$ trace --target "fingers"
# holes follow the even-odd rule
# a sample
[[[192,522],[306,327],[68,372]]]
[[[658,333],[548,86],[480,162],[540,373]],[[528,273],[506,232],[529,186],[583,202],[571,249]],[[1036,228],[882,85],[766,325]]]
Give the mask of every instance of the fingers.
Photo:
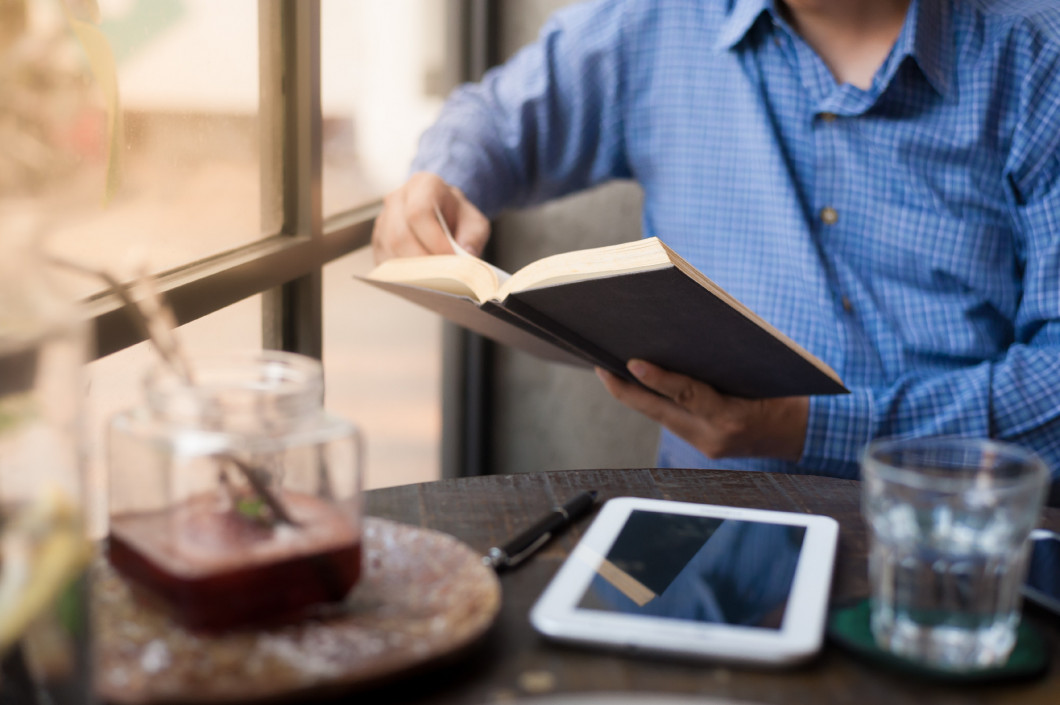
[[[600,368],[596,368],[597,375],[603,382],[609,393],[618,401],[669,429],[682,438],[689,440],[700,435],[702,431],[702,421],[675,401],[656,394],[638,385],[626,381]]]
[[[628,369],[642,384],[669,399],[679,406],[693,413],[699,413],[715,408],[724,400],[713,388],[683,375],[669,372],[659,367],[640,360],[631,360],[628,365]]]
[[[644,387],[628,382],[597,368],[597,373],[611,395],[627,406],[646,415],[683,439],[711,458],[736,457],[771,457],[797,462],[803,453],[810,406],[809,397],[787,397],[763,400],[742,399],[719,393],[711,386],[638,360],[631,360],[627,367]]]
[[[634,384],[625,381],[613,374],[601,368],[597,367],[595,371],[609,393],[613,397],[627,406],[660,423],[664,413],[663,406],[672,406],[672,403]]]
[[[643,385],[665,397],[668,402],[658,407],[660,415],[655,419],[679,436],[701,447],[711,458],[730,454],[733,450],[727,445],[720,445],[719,441],[728,438],[738,431],[737,425],[738,419],[732,416],[733,406],[730,399],[719,393],[710,386],[683,375],[673,373],[641,360],[631,360],[627,368]]]
[[[602,370],[596,370],[607,389],[617,400],[657,422],[711,458],[759,456],[797,460],[801,454],[805,435],[808,401],[805,397],[768,400],[746,400],[720,394],[711,386],[638,360],[633,360],[627,365],[630,371],[644,387],[624,381]]]
[[[469,202],[460,190],[449,185],[435,174],[421,172],[413,175],[404,185],[385,197],[383,208],[375,223],[372,238],[373,253],[377,262],[394,257],[402,257],[452,253],[452,249],[438,220],[436,209],[441,212],[459,244],[474,254],[481,252],[489,235],[489,223],[483,214]]]
[[[403,257],[450,253],[451,249],[434,212],[434,207],[448,196],[448,186],[436,175],[425,173],[416,173],[405,184],[384,199],[382,227],[373,232],[373,243],[375,251],[386,257]]]

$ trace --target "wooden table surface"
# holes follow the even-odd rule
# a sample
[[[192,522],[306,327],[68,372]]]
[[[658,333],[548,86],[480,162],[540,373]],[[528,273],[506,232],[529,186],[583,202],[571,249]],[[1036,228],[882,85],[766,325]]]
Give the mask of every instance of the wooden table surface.
[[[585,519],[517,569],[502,575],[503,607],[496,623],[479,643],[445,663],[367,693],[352,693],[333,702],[480,705],[510,703],[533,696],[597,692],[696,694],[703,697],[762,703],[855,703],[859,705],[907,703],[1007,703],[1053,705],[1060,703],[1060,619],[1031,607],[1025,616],[1045,634],[1053,653],[1048,675],[1029,682],[989,685],[944,685],[920,680],[872,665],[827,642],[820,656],[798,667],[781,670],[726,666],[633,656],[556,644],[536,635],[528,621],[528,611],[590,522]],[[702,470],[634,469],[574,471],[466,478],[375,490],[366,494],[366,513],[450,533],[481,552],[513,536],[552,506],[585,489],[599,490],[601,501],[617,496],[637,496],[822,514],[834,517],[841,527],[832,601],[847,601],[867,594],[865,526],[860,516],[858,482],[817,477]],[[1060,509],[1046,509],[1042,525],[1060,531]]]

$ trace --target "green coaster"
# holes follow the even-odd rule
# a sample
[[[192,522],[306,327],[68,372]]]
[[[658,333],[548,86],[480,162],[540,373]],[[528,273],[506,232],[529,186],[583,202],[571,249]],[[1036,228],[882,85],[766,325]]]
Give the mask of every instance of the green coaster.
[[[869,600],[865,599],[851,606],[834,608],[830,611],[827,629],[828,636],[834,643],[867,659],[910,674],[929,679],[954,683],[980,683],[1032,678],[1043,674],[1048,667],[1049,657],[1047,646],[1040,633],[1023,619],[1017,633],[1017,642],[1008,660],[1004,665],[968,671],[954,671],[932,667],[888,652],[877,646],[870,630],[870,609]]]

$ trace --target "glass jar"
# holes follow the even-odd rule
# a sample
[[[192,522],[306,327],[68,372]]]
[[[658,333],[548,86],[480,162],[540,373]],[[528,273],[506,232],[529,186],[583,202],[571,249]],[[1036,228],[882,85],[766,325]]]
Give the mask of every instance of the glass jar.
[[[5,657],[3,669],[8,674],[12,667],[33,677],[37,688],[58,704],[92,702],[90,644],[85,571],[90,555],[85,522],[87,507],[84,478],[83,393],[82,375],[88,343],[87,329],[71,297],[64,295],[44,257],[31,215],[6,208],[0,212],[0,651]],[[4,687],[17,687],[14,678],[0,678]]]
[[[147,375],[143,405],[114,416],[109,431],[109,530],[107,548],[110,564],[126,578],[158,596],[178,621],[191,628],[211,631],[291,619],[315,605],[342,600],[359,578],[361,557],[361,437],[353,424],[323,411],[323,368],[311,358],[273,350],[216,355],[191,361],[193,385],[159,366]]]

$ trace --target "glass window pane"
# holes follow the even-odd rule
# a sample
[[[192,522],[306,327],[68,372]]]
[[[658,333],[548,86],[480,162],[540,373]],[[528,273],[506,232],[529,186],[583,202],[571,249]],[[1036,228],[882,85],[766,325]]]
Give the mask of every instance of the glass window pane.
[[[354,274],[365,274],[373,264],[370,250],[364,249],[328,265],[324,270],[324,363],[327,390],[325,404],[328,409],[360,425],[367,445],[365,488],[372,488],[434,480],[440,477],[441,393],[441,319],[436,315],[353,279]]]
[[[450,51],[455,24],[448,13],[453,3],[440,0],[389,0],[385,2],[351,2],[347,0],[321,0],[321,91],[323,126],[323,200],[325,217],[366,204],[398,186],[405,178],[420,133],[432,122],[453,83],[456,62]],[[366,273],[372,266],[371,252],[364,250],[327,266],[324,271],[324,359],[327,384],[327,407],[361,425],[367,440],[366,487],[379,487],[437,479],[440,475],[441,396],[441,321],[437,316],[353,280],[353,274]]]
[[[28,199],[47,218],[52,248],[76,260],[122,269],[146,264],[152,272],[164,270],[261,238],[261,220],[258,133],[258,31],[257,0],[99,0],[99,24],[63,12],[62,8],[88,6],[92,3],[45,0],[4,0],[0,46],[5,71],[0,72],[0,94],[17,98],[0,102],[0,198]],[[112,55],[125,131],[117,139],[123,174],[111,198],[106,199],[110,148],[105,51],[91,49],[101,32]],[[100,288],[97,282],[85,279],[83,294]]]
[[[431,123],[453,83],[456,61],[449,51],[454,23],[448,11],[453,4],[442,0],[388,0],[384,2],[351,2],[347,0],[321,0],[321,96],[324,134],[323,155],[323,199],[325,216],[364,204],[387,193],[404,181],[420,133]]]

